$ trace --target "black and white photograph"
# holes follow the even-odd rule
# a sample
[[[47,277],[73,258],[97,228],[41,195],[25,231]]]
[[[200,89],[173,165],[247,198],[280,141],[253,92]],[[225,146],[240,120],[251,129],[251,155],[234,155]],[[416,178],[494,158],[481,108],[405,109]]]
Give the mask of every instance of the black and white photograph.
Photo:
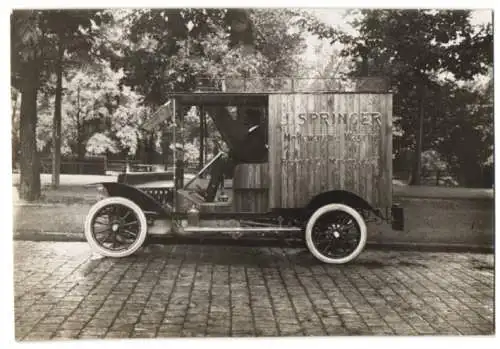
[[[366,8],[253,7],[220,7],[202,3],[200,7],[153,7],[73,8],[38,8],[10,8],[10,124],[10,142],[3,151],[13,167],[4,187],[11,197],[12,237],[7,230],[7,248],[12,250],[12,270],[6,270],[12,286],[12,344],[91,340],[100,345],[119,339],[255,338],[422,337],[495,337],[494,67],[494,8]]]

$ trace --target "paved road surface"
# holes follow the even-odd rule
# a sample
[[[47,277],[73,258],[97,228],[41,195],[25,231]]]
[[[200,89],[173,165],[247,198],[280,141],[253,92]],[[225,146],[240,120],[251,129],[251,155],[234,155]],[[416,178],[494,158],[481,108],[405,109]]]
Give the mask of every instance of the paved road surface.
[[[356,262],[345,266],[331,266],[318,263],[306,252],[294,249],[204,246],[152,246],[133,257],[119,260],[92,259],[86,243],[50,242],[20,242],[15,242],[15,295],[16,339],[22,340],[81,338],[169,337],[190,336],[274,336],[341,335],[494,334],[494,284],[493,255],[434,253],[365,251]]]

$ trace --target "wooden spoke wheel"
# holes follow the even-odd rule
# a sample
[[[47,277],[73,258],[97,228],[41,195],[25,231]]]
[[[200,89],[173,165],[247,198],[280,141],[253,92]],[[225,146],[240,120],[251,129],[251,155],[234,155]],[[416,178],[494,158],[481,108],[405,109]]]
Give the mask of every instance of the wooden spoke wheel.
[[[367,236],[367,228],[364,219],[356,210],[349,206],[342,204],[329,204],[323,206],[313,213],[306,226],[306,244],[311,253],[318,259],[326,263],[333,264],[344,264],[349,262],[356,258],[361,252],[366,244]]]
[[[138,205],[127,199],[120,197],[110,197],[96,203],[90,210],[85,221],[85,236],[89,244],[94,251],[104,256],[117,258],[129,256],[138,250],[143,244],[147,234],[147,221],[145,215]]]

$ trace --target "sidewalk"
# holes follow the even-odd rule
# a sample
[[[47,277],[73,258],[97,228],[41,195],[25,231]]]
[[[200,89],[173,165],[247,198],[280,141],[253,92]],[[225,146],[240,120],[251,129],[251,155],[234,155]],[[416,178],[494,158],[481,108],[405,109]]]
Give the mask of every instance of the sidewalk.
[[[414,187],[394,185],[395,200],[401,203],[405,211],[405,231],[399,232],[393,231],[388,224],[376,225],[369,225],[369,246],[383,248],[433,250],[476,251],[492,251],[494,246],[494,210],[493,191],[487,189]],[[13,187],[14,240],[53,241],[84,241],[83,231],[84,221],[89,209],[97,201],[97,193],[94,189],[73,183],[97,183],[95,176],[69,176],[57,191],[47,190],[43,192],[44,198],[42,202],[34,203],[23,203],[19,201],[16,188]],[[165,243],[181,241],[177,239],[158,240]]]
[[[81,186],[93,183],[99,182],[116,181],[118,175],[80,175],[60,174],[60,182],[62,186],[72,186],[76,185]],[[50,185],[52,176],[51,174],[41,174],[40,177],[42,187],[45,186]],[[13,173],[12,175],[13,185],[18,185],[19,183],[20,177],[19,173]]]

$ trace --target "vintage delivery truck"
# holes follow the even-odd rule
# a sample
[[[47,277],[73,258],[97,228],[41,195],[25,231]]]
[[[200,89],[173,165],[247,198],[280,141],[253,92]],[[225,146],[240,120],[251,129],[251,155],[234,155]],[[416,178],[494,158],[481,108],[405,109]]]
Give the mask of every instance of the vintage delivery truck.
[[[182,163],[183,151],[173,148],[172,172],[122,175],[117,182],[99,183],[104,197],[91,208],[85,223],[85,236],[94,250],[108,257],[125,257],[137,251],[145,242],[148,236],[171,234],[182,236],[201,236],[215,234],[228,234],[234,237],[269,234],[293,235],[301,237],[305,245],[314,256],[325,263],[342,264],[351,261],[359,255],[365,246],[369,233],[366,222],[372,218],[392,223],[393,228],[401,230],[403,226],[403,211],[392,204],[392,94],[385,89],[357,88],[353,90],[281,88],[222,88],[184,92],[171,92],[167,101],[144,125],[148,130],[163,124],[170,128],[173,144],[183,143],[183,118],[186,108],[197,106],[212,119],[229,151],[217,153],[190,181],[179,180],[183,173],[174,167]],[[224,175],[229,170],[232,174],[232,188],[224,188]],[[197,179],[207,173],[210,180],[206,188],[200,188]]]

